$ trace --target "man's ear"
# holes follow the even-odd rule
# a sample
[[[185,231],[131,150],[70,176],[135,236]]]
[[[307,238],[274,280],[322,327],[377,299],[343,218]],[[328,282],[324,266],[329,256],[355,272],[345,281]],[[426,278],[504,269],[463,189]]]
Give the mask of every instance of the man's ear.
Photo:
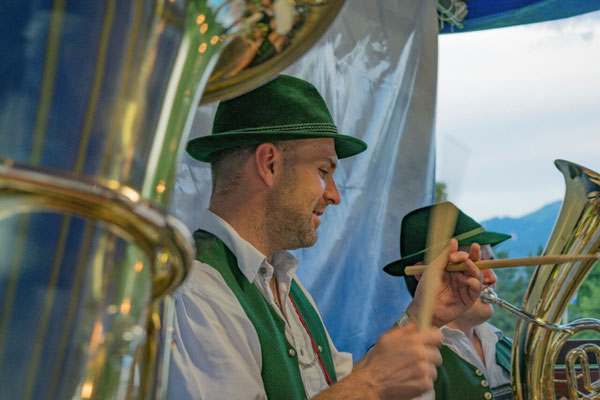
[[[280,171],[278,171],[282,157],[281,151],[272,143],[263,143],[258,145],[254,154],[254,160],[257,173],[262,182],[269,187],[274,185],[275,181],[275,173]]]

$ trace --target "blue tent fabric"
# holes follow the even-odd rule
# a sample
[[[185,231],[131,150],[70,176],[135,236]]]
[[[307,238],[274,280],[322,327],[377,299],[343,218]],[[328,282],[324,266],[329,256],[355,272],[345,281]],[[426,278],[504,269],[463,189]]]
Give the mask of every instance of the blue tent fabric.
[[[468,14],[462,22],[463,28],[458,28],[447,23],[439,33],[457,33],[504,27],[560,19],[595,11],[600,9],[600,0],[588,0],[584,1],[570,0],[484,0],[467,0]]]

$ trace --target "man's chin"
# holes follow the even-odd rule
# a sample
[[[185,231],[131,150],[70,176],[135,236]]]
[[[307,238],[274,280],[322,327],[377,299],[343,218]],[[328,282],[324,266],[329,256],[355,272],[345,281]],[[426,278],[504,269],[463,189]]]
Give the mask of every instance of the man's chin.
[[[317,240],[318,240],[318,236],[315,229],[312,233],[307,239],[307,241],[306,241],[304,246],[302,247],[311,247],[316,244]]]
[[[313,231],[310,235],[308,234],[298,238],[298,240],[292,245],[288,247],[287,246],[287,250],[293,250],[301,248],[308,248],[313,246],[317,241],[318,237],[316,231]]]
[[[489,320],[493,315],[493,310],[489,311],[491,312],[486,312],[482,313],[481,318],[481,323],[485,323],[485,322],[489,321]]]
[[[492,317],[494,312],[493,308],[486,308],[490,305],[475,303],[474,307],[470,309],[465,312],[464,317],[469,319],[471,321],[476,325],[478,325],[486,322]]]

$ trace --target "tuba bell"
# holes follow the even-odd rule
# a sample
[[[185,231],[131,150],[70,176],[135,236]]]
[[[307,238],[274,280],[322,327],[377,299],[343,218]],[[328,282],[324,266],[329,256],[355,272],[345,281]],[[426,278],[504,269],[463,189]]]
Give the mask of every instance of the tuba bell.
[[[0,399],[106,399],[161,398],[166,394],[171,307],[168,294],[184,279],[194,254],[192,239],[184,225],[166,213],[178,160],[207,81],[216,88],[210,100],[234,95],[258,85],[305,52],[341,8],[343,1],[163,0],[96,1],[43,0],[32,2],[3,2],[0,6],[3,53],[0,64],[0,255]],[[259,59],[244,49],[245,61],[240,63],[241,54],[227,45],[241,41],[253,48],[259,38],[263,49],[271,50]],[[236,66],[223,73],[214,67],[221,53],[225,54],[219,65]],[[274,2],[285,12],[273,13]],[[278,42],[269,48],[272,37]]]
[[[557,385],[563,385],[565,381],[555,378],[555,369],[559,354],[569,339],[579,332],[586,331],[600,332],[600,321],[592,318],[580,319],[564,325],[560,323],[567,308],[583,281],[598,262],[598,259],[537,266],[533,275],[520,310],[495,297],[493,290],[482,293],[482,301],[496,304],[520,317],[516,326],[512,354],[512,382],[514,399],[557,399]],[[544,251],[544,255],[573,255],[597,253],[600,249],[600,174],[581,166],[564,160],[558,160],[554,163],[564,177],[566,184],[566,192],[557,221]],[[590,363],[600,363],[600,347],[590,343],[584,343],[567,352],[565,357],[566,381],[569,399],[600,399],[600,382],[593,382],[589,368]],[[590,362],[589,355],[594,356]]]

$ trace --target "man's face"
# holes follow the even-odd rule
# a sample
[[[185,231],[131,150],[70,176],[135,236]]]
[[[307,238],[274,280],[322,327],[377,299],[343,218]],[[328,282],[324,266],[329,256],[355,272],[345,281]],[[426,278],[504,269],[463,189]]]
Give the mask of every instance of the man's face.
[[[315,139],[299,140],[293,150],[288,150],[288,154],[284,154],[285,158],[282,173],[269,196],[269,220],[272,225],[268,227],[279,248],[290,249],[313,246],[317,239],[316,230],[321,223],[320,218],[329,204],[340,204],[340,196],[334,181],[332,177],[338,162],[333,139]]]
[[[478,299],[473,305],[458,318],[470,321],[474,325],[478,325],[487,321],[493,314],[493,306],[490,304],[485,304]],[[481,270],[482,278],[482,285],[485,287],[490,287],[495,288],[497,278],[493,270],[489,269],[487,270]],[[481,260],[489,260],[493,259],[493,252],[490,245],[481,245]],[[464,251],[469,252],[469,246],[460,246],[458,251]]]

